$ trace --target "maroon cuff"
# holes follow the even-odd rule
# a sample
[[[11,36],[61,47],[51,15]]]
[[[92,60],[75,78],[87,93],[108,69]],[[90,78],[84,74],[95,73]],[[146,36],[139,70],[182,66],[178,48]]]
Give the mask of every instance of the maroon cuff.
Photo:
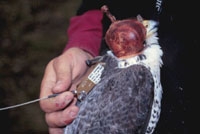
[[[103,13],[99,10],[92,10],[86,12],[82,15],[73,17],[70,19],[70,23],[69,27],[67,31],[68,37],[68,41],[64,50],[65,51],[70,48],[75,47],[81,48],[82,49],[88,52],[93,56],[95,56],[99,55],[99,51],[101,43],[102,37],[102,23]]]

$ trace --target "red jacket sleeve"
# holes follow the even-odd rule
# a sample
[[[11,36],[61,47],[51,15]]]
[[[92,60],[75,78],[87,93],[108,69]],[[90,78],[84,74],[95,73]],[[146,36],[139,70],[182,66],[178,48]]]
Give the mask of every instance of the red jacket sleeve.
[[[102,37],[102,23],[103,13],[99,10],[90,10],[79,16],[75,16],[70,19],[70,23],[67,31],[68,39],[68,41],[64,50],[65,51],[70,48],[73,47],[78,47],[88,52],[94,56],[95,56],[99,55],[99,51],[101,43]]]

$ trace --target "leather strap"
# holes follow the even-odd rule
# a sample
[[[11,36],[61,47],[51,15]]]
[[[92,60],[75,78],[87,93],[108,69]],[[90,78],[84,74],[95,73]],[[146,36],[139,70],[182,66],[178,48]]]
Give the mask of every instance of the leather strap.
[[[101,62],[98,63],[93,65],[89,68],[89,69],[87,73],[83,78],[84,79],[80,82],[81,83],[77,85],[77,89],[74,91],[73,91],[77,96],[78,100],[82,101],[93,88],[101,79],[101,75],[104,69],[105,63]]]

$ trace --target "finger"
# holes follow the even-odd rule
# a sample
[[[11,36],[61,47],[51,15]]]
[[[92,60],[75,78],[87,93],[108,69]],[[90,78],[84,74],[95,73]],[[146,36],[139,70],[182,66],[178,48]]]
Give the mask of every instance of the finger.
[[[64,128],[51,128],[50,126],[49,130],[49,134],[64,134]]]
[[[57,93],[62,92],[70,87],[72,79],[72,73],[71,62],[70,60],[68,61],[65,60],[69,58],[66,57],[63,61],[63,58],[65,57],[61,56],[58,59],[57,57],[53,63],[53,65],[56,75],[56,84],[54,88],[53,89],[54,92]]]
[[[51,112],[60,110],[64,108],[70,104],[74,98],[74,94],[72,92],[68,91],[64,92],[55,97],[40,101],[41,109],[42,107],[43,111],[47,112]]]
[[[45,71],[42,82],[41,83],[41,88],[40,97],[44,97],[43,96],[52,94],[52,93],[51,89],[55,86],[56,82],[56,77],[55,77],[56,75],[52,65],[53,63],[53,61],[51,61],[47,66],[45,70]]]
[[[47,66],[45,70],[44,76],[42,81],[41,83],[40,98],[46,97],[47,96],[53,94],[52,90],[55,85],[56,82],[55,73],[52,66],[53,61],[51,61]],[[40,101],[40,106],[45,112],[46,110],[45,111],[46,107],[48,109],[49,107],[51,106],[48,106],[52,104],[46,103],[48,101]]]
[[[59,111],[51,113],[46,113],[45,118],[46,116],[46,121],[49,127],[54,128],[59,127],[63,127],[67,125],[73,121],[76,117],[78,113],[79,109],[74,103],[77,101],[75,99],[72,104],[64,110],[63,111]]]

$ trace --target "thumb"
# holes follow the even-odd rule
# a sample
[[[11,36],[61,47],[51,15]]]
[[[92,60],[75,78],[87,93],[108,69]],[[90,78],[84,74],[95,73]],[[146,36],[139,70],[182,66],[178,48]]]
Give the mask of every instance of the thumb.
[[[54,63],[54,67],[56,75],[56,82],[54,87],[53,90],[54,93],[59,93],[64,91],[70,88],[70,87],[72,83],[72,72],[69,62],[58,62],[61,61],[60,59],[59,61],[55,61]]]

